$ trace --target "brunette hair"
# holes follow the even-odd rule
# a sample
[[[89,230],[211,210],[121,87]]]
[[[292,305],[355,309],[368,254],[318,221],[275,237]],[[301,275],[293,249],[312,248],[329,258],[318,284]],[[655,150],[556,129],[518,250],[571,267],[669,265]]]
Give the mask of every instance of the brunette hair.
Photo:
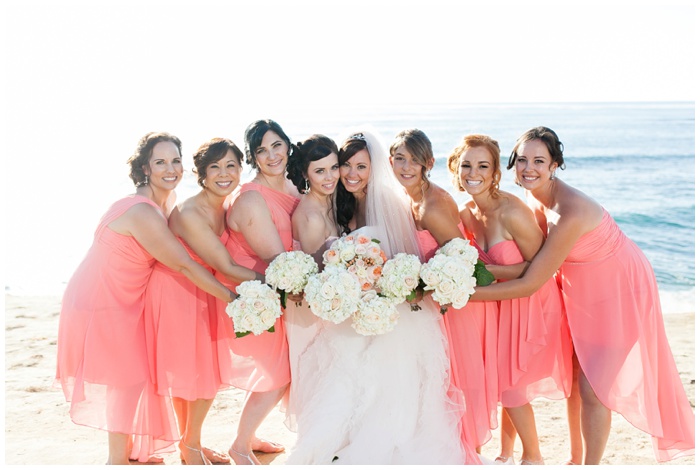
[[[288,157],[292,156],[295,147],[287,135],[282,129],[280,125],[271,119],[265,119],[256,121],[249,125],[245,132],[244,136],[245,146],[245,159],[246,163],[256,170],[259,170],[256,159],[255,150],[259,147],[266,132],[271,131],[278,135],[288,146]]]
[[[308,176],[307,171],[310,163],[324,158],[332,154],[338,155],[339,151],[334,141],[328,137],[320,134],[314,134],[303,142],[297,143],[296,147],[295,158],[288,159],[287,166],[287,173],[288,177],[294,184],[300,192],[304,192]]]
[[[507,169],[511,169],[514,165],[517,157],[517,149],[523,144],[529,141],[535,140],[539,140],[544,143],[547,148],[554,163],[556,163],[561,170],[565,170],[565,164],[563,154],[564,146],[554,131],[549,128],[542,126],[538,126],[526,131],[517,141],[512,151],[508,162]]]
[[[240,165],[243,159],[243,153],[231,140],[224,138],[214,138],[199,147],[193,157],[195,168],[193,171],[197,176],[197,181],[200,186],[204,188],[204,181],[206,177],[206,172],[207,168],[210,164],[220,161],[230,149]]]
[[[182,155],[181,144],[180,139],[173,135],[166,132],[150,132],[141,138],[134,153],[128,158],[127,163],[130,167],[130,171],[129,175],[136,187],[147,185],[147,178],[145,173],[143,167],[148,165],[154,148],[159,142],[171,142],[176,145],[179,154]]]
[[[390,156],[393,156],[400,146],[404,145],[415,161],[422,166],[421,173],[421,178],[428,183],[427,171],[428,173],[428,166],[434,159],[432,144],[424,132],[418,129],[410,129],[399,132],[396,136],[389,150]]]
[[[356,200],[353,194],[348,191],[342,184],[339,184],[336,195],[336,206],[337,222],[343,232],[348,233],[350,232],[349,224],[352,219],[357,206]],[[353,135],[344,141],[339,150],[338,155],[339,166],[341,166],[356,154],[362,150],[369,150],[366,141],[360,136]]]

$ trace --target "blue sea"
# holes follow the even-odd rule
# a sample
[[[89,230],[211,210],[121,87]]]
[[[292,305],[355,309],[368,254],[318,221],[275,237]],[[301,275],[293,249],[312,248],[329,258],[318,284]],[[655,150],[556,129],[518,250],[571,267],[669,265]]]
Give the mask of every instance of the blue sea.
[[[452,188],[446,166],[446,157],[462,136],[468,133],[488,134],[500,142],[504,173],[501,188],[522,197],[522,189],[513,184],[513,174],[504,168],[516,139],[526,130],[542,124],[555,130],[564,144],[565,170],[558,172],[558,177],[593,197],[609,211],[625,233],[639,245],[651,262],[656,274],[665,313],[692,312],[695,308],[695,110],[692,102],[677,103],[566,103],[431,105],[378,105],[373,107],[317,106],[300,113],[298,108],[281,109],[278,116],[264,116],[277,120],[293,140],[300,141],[314,133],[321,133],[337,139],[350,127],[371,125],[388,145],[400,130],[419,127],[431,138],[437,162],[431,176],[434,181],[450,191],[460,204],[468,197]],[[178,190],[179,198],[187,197],[197,191],[195,177],[189,173]],[[11,277],[9,268],[6,280],[6,293],[22,292],[22,281]],[[56,270],[57,281],[64,285],[72,269]],[[80,256],[72,255],[70,263],[77,265],[87,246],[63,247],[80,251]],[[233,130],[229,136],[242,147],[243,128]],[[92,234],[95,219],[90,219],[90,225],[80,229]],[[189,142],[188,136],[178,133],[183,142]],[[124,185],[127,189],[130,184],[123,172]],[[200,142],[190,142],[192,150]],[[130,136],[134,143],[141,136]]]

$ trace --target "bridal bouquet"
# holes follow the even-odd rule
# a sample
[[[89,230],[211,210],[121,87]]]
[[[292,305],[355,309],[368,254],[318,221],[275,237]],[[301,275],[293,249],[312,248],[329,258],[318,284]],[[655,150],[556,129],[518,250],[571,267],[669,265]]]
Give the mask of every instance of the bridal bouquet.
[[[351,274],[341,266],[329,265],[321,272],[310,276],[305,289],[305,297],[313,313],[320,318],[330,321],[336,324],[340,323],[355,313],[359,308],[361,289],[356,277]]]
[[[236,289],[238,297],[226,307],[226,313],[232,318],[236,337],[242,337],[251,333],[258,335],[265,331],[274,332],[274,323],[281,315],[279,294],[269,286],[256,280],[242,282]]]
[[[399,253],[389,260],[384,264],[381,276],[377,282],[377,286],[380,290],[382,295],[392,300],[394,304],[398,304],[404,301],[412,301],[416,296],[416,290],[420,281],[420,275],[421,263],[419,258],[415,255],[403,253]]]
[[[382,274],[382,267],[386,260],[386,256],[379,246],[379,242],[364,235],[349,235],[335,240],[331,246],[323,255],[324,265],[329,266],[341,266],[358,279],[362,291],[373,289],[375,284]]]
[[[382,334],[390,332],[398,322],[399,314],[396,308],[396,303],[391,298],[379,296],[375,290],[368,290],[361,295],[360,307],[352,316],[352,327],[358,333],[366,336]]]
[[[286,308],[286,300],[288,294],[298,294],[304,290],[310,276],[318,272],[318,266],[312,256],[300,251],[292,251],[279,254],[270,264],[265,272],[265,279],[266,283],[272,286],[280,295],[282,308]]]

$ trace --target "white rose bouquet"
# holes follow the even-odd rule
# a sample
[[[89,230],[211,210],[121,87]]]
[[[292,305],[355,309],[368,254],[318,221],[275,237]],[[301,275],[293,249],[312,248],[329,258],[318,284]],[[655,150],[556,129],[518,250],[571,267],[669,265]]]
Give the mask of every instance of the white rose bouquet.
[[[356,277],[363,292],[373,289],[382,272],[382,267],[386,260],[386,255],[380,247],[379,242],[364,235],[349,235],[335,240],[329,249],[324,252],[323,258],[325,266],[341,266]]]
[[[269,265],[265,272],[265,279],[266,283],[272,286],[280,295],[282,308],[286,308],[286,300],[288,294],[298,294],[304,290],[310,276],[318,272],[318,266],[312,256],[300,251],[292,251],[279,254]]]
[[[441,305],[440,312],[444,314],[449,304],[458,309],[465,306],[476,285],[476,280],[473,275],[474,267],[464,261],[461,257],[442,254],[437,254],[421,267],[420,276],[425,284],[424,291],[432,291],[432,298]]]
[[[382,334],[390,332],[398,322],[399,314],[396,308],[396,305],[391,298],[379,296],[375,290],[371,290],[363,292],[359,310],[352,315],[352,327],[358,333],[365,336]]]
[[[305,297],[313,313],[320,318],[330,321],[336,324],[340,323],[355,313],[358,309],[360,300],[361,290],[356,278],[342,267],[330,265],[321,272],[310,276],[305,289]]]
[[[495,280],[493,275],[487,270],[485,264],[478,257],[478,250],[467,240],[460,238],[455,238],[446,243],[445,245],[437,250],[435,254],[441,254],[458,257],[464,261],[467,265],[472,267],[474,275],[476,279],[476,284],[480,286],[489,285]]]
[[[441,247],[436,252],[436,254],[443,254],[449,256],[455,256],[460,258],[470,265],[475,266],[478,260],[478,251],[475,247],[471,245],[469,241],[461,238],[454,238]]]
[[[258,335],[265,331],[274,332],[274,323],[282,314],[279,294],[269,286],[257,280],[242,282],[236,289],[238,297],[226,307],[226,313],[232,318],[236,337],[243,337],[250,333]]]
[[[421,266],[420,259],[415,255],[403,253],[399,253],[389,260],[384,264],[381,276],[377,282],[377,286],[380,290],[382,296],[386,297],[392,300],[394,304],[398,304],[404,301],[411,301],[415,299],[420,280],[420,272]],[[421,309],[416,305],[411,305],[412,310]]]

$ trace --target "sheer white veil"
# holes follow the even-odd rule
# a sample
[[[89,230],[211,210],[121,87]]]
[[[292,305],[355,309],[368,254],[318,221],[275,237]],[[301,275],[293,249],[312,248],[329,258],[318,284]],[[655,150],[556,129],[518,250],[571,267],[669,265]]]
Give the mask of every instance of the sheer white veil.
[[[341,144],[352,138],[363,139],[367,144],[371,162],[370,177],[368,182],[365,207],[365,219],[372,236],[376,237],[381,242],[381,246],[389,258],[399,253],[406,253],[420,255],[414,220],[411,212],[409,199],[400,183],[396,179],[390,164],[388,155],[385,147],[376,133],[366,127],[347,134],[340,140]]]

